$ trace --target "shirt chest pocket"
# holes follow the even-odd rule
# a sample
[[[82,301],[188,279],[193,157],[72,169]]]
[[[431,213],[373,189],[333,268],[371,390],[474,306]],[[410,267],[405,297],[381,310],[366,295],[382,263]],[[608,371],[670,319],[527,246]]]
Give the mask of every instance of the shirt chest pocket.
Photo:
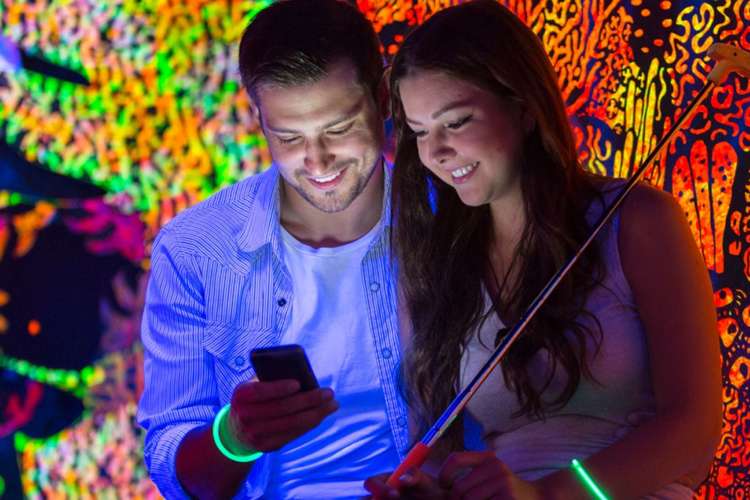
[[[251,380],[255,375],[250,360],[250,353],[252,349],[273,345],[277,342],[271,330],[248,326],[244,327],[226,324],[213,324],[206,327],[203,347],[213,365],[215,381],[222,405],[228,403],[231,399],[232,392],[237,385]]]

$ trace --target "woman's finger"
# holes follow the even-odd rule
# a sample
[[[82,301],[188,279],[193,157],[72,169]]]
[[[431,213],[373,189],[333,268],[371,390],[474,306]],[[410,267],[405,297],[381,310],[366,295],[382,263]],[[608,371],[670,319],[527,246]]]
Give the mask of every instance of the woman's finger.
[[[462,452],[452,453],[446,460],[442,466],[438,475],[439,483],[446,488],[451,488],[458,476],[487,461],[496,461],[499,465],[499,470],[504,472],[508,472],[507,467],[490,451],[482,452]]]
[[[386,482],[390,474],[381,474],[383,475],[374,476],[367,479],[364,484],[365,489],[372,494],[373,499],[379,499],[400,498],[398,490],[387,485]]]
[[[414,468],[409,470],[398,479],[398,488],[400,492],[407,493],[412,497],[421,498],[441,498],[446,492],[440,486],[434,477],[418,468]]]
[[[473,468],[470,473],[455,480],[450,490],[451,497],[460,498],[489,498],[495,494],[499,494],[507,490],[508,477],[504,468],[499,460],[495,459],[494,461],[488,460]]]
[[[496,482],[487,482],[489,483],[478,484],[464,493],[454,495],[451,491],[451,499],[472,500],[483,500],[506,499],[513,498],[505,486]]]

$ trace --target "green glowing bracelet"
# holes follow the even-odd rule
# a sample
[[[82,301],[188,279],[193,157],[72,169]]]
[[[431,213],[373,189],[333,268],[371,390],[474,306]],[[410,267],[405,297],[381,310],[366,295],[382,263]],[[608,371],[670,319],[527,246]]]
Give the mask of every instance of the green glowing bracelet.
[[[258,451],[253,451],[252,453],[245,455],[240,455],[232,452],[222,443],[220,435],[220,428],[221,422],[229,411],[231,406],[227,404],[217,414],[213,422],[212,428],[213,440],[218,450],[228,459],[236,462],[245,463],[251,462],[256,460],[262,456],[264,452]]]
[[[571,463],[573,469],[585,486],[592,497],[598,500],[610,500],[608,496],[603,491],[596,483],[590,475],[585,469],[579,460],[573,459]]]

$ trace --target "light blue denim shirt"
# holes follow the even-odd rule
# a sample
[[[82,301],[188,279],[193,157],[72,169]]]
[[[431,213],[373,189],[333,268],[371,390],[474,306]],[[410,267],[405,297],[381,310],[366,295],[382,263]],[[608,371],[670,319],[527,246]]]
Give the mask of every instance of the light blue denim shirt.
[[[211,422],[221,407],[229,403],[234,388],[255,376],[248,357],[251,349],[279,344],[282,334],[290,324],[293,287],[281,254],[278,169],[273,165],[269,170],[224,189],[205,201],[183,212],[161,230],[154,244],[151,262],[152,266],[142,324],[142,337],[145,353],[145,388],[139,404],[137,419],[146,431],[144,457],[152,479],[166,498],[186,498],[174,471],[177,446],[191,429]],[[373,241],[361,263],[360,273],[366,294],[366,314],[374,337],[378,368],[386,405],[386,412],[399,458],[403,459],[409,444],[406,406],[397,387],[397,376],[401,355],[399,343],[395,276],[389,248],[391,167],[385,167],[385,175],[381,231]],[[268,477],[267,454],[255,463],[237,498],[256,498],[262,496]]]

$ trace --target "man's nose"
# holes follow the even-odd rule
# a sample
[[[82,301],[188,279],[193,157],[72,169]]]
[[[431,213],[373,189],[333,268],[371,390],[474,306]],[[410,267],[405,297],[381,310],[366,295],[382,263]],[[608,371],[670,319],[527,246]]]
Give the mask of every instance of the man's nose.
[[[330,151],[325,141],[322,139],[308,140],[305,145],[305,157],[304,161],[306,169],[314,174],[325,174],[332,163],[335,157]]]

